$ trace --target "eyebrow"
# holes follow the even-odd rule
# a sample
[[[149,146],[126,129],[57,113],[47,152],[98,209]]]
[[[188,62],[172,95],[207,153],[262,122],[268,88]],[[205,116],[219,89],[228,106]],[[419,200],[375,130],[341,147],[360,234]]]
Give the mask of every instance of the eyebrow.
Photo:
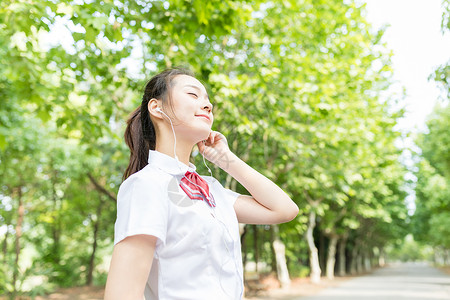
[[[188,84],[183,87],[191,87],[199,91],[200,93],[201,91],[201,89],[197,86],[189,84]],[[206,92],[206,95],[209,101],[209,96]]]

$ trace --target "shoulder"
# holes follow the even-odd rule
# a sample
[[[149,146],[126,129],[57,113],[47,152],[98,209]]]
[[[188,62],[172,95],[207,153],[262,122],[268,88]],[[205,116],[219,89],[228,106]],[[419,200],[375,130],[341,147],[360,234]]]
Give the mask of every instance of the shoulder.
[[[169,175],[154,167],[147,165],[146,167],[128,177],[127,179],[122,182],[119,188],[118,195],[118,200],[120,200],[123,195],[130,193],[135,190],[145,190],[150,192],[161,191],[167,186],[171,178]]]
[[[224,187],[221,182],[213,177],[209,176],[202,176],[204,175],[200,176],[207,182],[210,188],[210,191],[214,194],[219,196],[225,199],[233,204],[240,195],[240,194],[230,189]]]
[[[144,168],[128,177],[127,179],[122,182],[121,187],[123,186],[125,187],[130,185],[146,183],[147,184],[155,184],[160,185],[166,181],[169,181],[171,177],[170,175],[150,165],[144,166]]]

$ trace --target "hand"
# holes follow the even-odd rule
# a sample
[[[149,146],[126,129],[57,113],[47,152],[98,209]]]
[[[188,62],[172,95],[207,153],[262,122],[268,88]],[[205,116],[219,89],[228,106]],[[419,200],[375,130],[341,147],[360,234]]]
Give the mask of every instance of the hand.
[[[196,144],[197,145],[201,154],[209,161],[213,163],[223,169],[227,166],[230,161],[229,160],[232,154],[228,146],[227,141],[224,135],[219,132],[215,131],[211,131],[207,139]]]

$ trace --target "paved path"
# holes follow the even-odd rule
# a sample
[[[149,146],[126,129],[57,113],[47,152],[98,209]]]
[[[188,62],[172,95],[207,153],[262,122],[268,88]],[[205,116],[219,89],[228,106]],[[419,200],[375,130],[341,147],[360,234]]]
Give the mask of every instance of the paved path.
[[[409,263],[392,265],[375,271],[371,274],[346,281],[342,285],[324,290],[314,296],[297,298],[296,300],[450,300],[450,276],[445,274],[439,270],[431,267],[425,264]]]

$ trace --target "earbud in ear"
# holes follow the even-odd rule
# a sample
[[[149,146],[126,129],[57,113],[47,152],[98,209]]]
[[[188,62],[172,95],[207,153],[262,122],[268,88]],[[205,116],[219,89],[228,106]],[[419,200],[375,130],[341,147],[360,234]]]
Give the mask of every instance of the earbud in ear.
[[[157,107],[155,110],[158,112],[161,112],[162,114],[162,112],[161,108]]]

